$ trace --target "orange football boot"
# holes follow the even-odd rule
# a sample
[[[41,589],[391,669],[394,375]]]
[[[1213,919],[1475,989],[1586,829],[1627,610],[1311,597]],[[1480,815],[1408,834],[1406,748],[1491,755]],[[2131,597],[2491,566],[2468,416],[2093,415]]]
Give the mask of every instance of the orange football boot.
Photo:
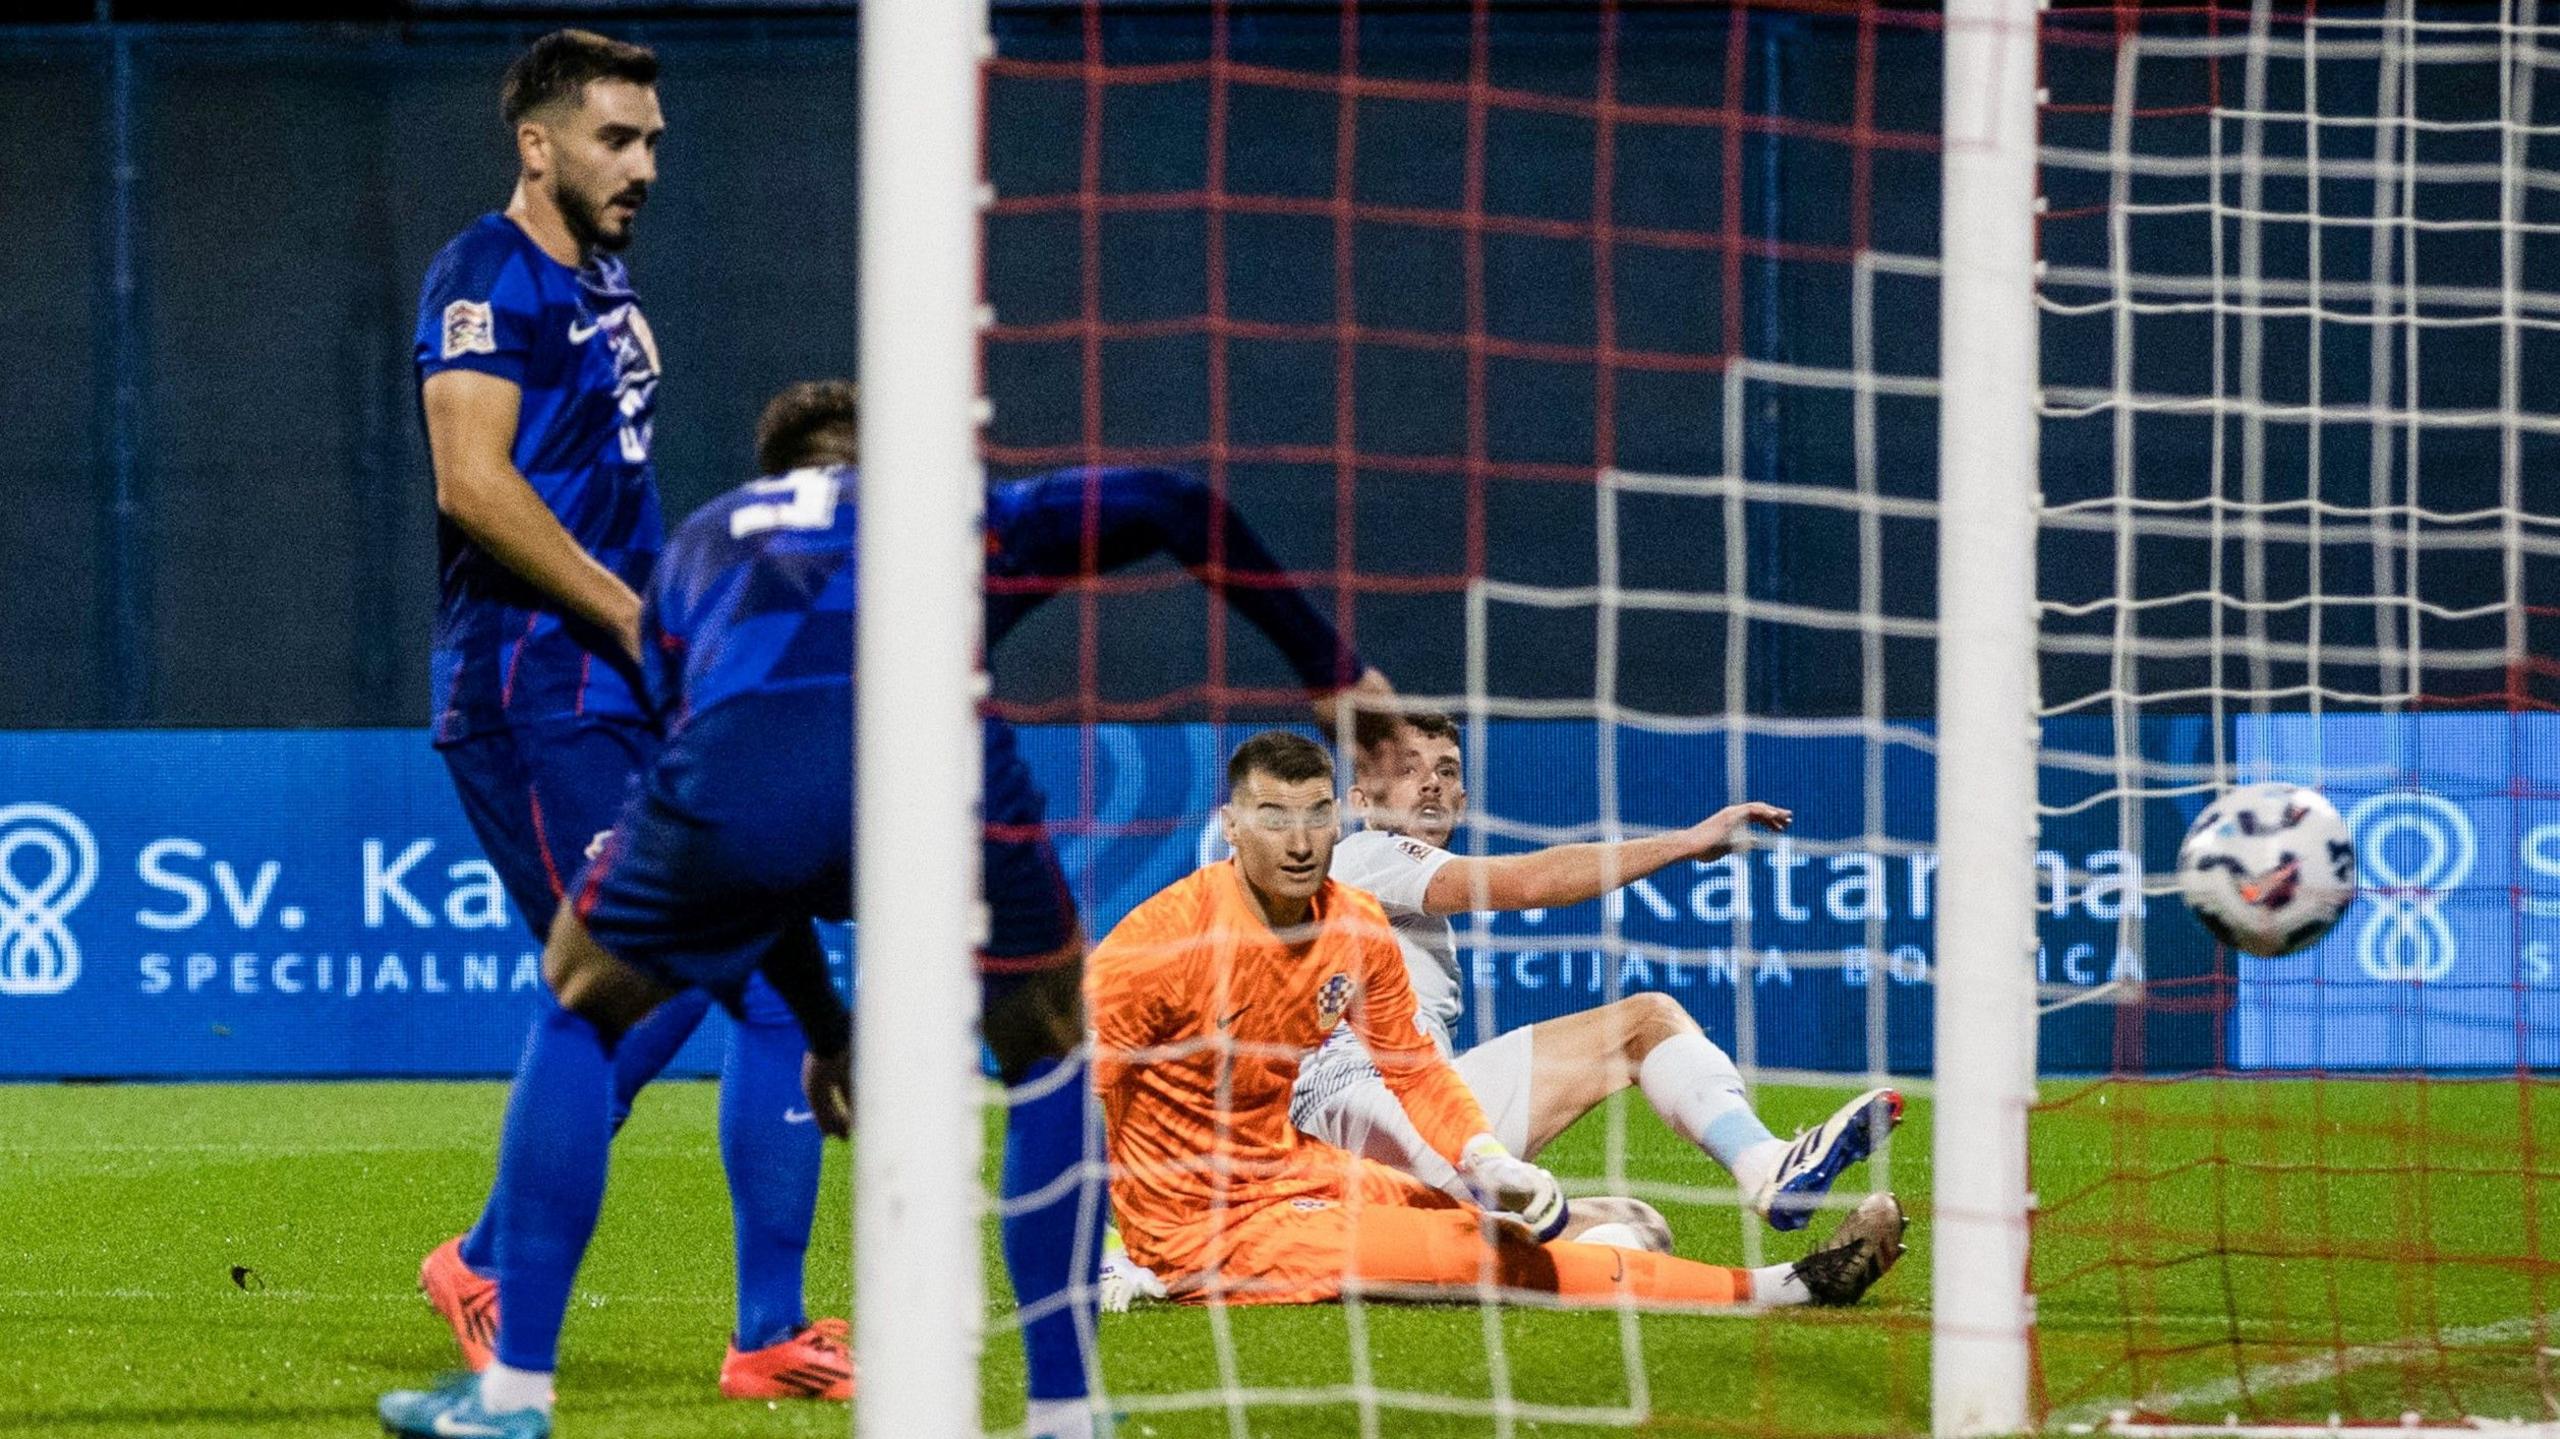
[[[436,1311],[450,1326],[468,1368],[475,1373],[486,1370],[494,1360],[494,1343],[498,1325],[498,1287],[495,1281],[477,1274],[464,1263],[459,1254],[460,1236],[439,1245],[421,1262],[418,1285]]]
[[[754,1351],[740,1351],[732,1340],[722,1366],[719,1387],[724,1397],[741,1400],[771,1400],[801,1398],[849,1401],[854,1393],[853,1363],[849,1348],[849,1323],[840,1317],[814,1320],[788,1339]]]

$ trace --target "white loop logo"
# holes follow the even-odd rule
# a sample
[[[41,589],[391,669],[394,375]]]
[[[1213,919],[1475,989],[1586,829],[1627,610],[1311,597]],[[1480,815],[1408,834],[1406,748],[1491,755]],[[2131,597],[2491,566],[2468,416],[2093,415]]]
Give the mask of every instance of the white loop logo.
[[[0,995],[46,995],[62,993],[74,983],[80,970],[80,949],[63,921],[88,894],[98,875],[97,849],[90,831],[77,817],[55,806],[29,802],[0,807]],[[40,870],[30,877],[21,873],[20,852],[32,849],[40,859]]]
[[[2440,908],[2444,899],[2468,877],[2477,859],[2476,833],[2467,815],[2451,801],[2432,793],[2395,791],[2369,796],[2347,814],[2363,870],[2370,879],[2368,915],[2358,941],[2358,962],[2376,980],[2430,982],[2443,978],[2452,969],[2457,949],[2455,937]],[[2401,855],[2395,856],[2390,842],[2405,836]]]

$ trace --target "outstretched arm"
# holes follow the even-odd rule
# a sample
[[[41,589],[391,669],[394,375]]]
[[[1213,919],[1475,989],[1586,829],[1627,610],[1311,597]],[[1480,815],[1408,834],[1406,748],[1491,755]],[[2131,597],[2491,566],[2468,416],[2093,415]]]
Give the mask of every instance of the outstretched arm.
[[[1425,893],[1423,909],[1427,915],[1563,907],[1587,901],[1686,859],[1713,861],[1736,849],[1747,825],[1780,832],[1791,824],[1792,811],[1756,801],[1728,807],[1685,829],[1635,839],[1561,845],[1517,855],[1454,858],[1435,871]]]
[[[989,541],[986,636],[990,648],[1042,602],[1088,576],[1103,575],[1159,554],[1176,561],[1274,642],[1310,693],[1322,696],[1362,685],[1369,671],[1304,595],[1242,516],[1195,477],[1175,471],[1139,468],[1096,468],[1063,471],[998,486],[990,493],[986,512]]]

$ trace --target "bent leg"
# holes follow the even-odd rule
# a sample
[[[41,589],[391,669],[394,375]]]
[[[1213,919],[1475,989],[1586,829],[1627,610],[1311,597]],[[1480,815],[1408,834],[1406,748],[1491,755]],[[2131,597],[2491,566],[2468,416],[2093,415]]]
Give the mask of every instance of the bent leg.
[[[1675,1036],[1700,1034],[1698,1026],[1674,1000],[1657,993],[1640,993],[1606,1006],[1543,1022],[1530,1028],[1530,1107],[1525,1147],[1518,1151],[1525,1159],[1533,1157],[1566,1128],[1612,1095],[1635,1084],[1644,1060],[1658,1046]]]
[[[1613,1231],[1589,1242],[1647,1249],[1659,1253],[1672,1252],[1672,1235],[1667,1221],[1657,1208],[1641,1200],[1623,1196],[1584,1196],[1571,1201],[1568,1225],[1559,1238],[1565,1240],[1584,1240],[1595,1229]]]
[[[502,1129],[496,1180],[476,1233],[486,1245],[500,1296],[496,1359],[511,1370],[546,1373],[555,1368],[559,1332],[572,1282],[594,1230],[606,1183],[607,1151],[613,1128],[612,1043],[666,996],[664,987],[625,966],[595,943],[566,906],[555,917],[543,964],[552,992],[526,1043]]]
[[[1764,1187],[1784,1151],[1752,1110],[1740,1075],[1732,1061],[1671,998],[1649,991],[1591,1011],[1541,1023],[1527,1031],[1531,1048],[1531,1113],[1524,1157],[1530,1157],[1609,1095],[1635,1083],[1666,1125],[1733,1175],[1747,1201]]]
[[[1490,1285],[1505,1295],[1542,1294],[1570,1306],[1636,1302],[1703,1305],[1737,1305],[1752,1301],[1752,1276],[1748,1271],[1699,1263],[1669,1255],[1573,1242],[1542,1244],[1506,1235],[1489,1241],[1482,1232],[1481,1215],[1469,1208],[1425,1209],[1366,1206],[1350,1217],[1351,1251],[1346,1262],[1346,1288],[1406,1297],[1460,1298]]]
[[[585,1018],[595,1029],[609,1049],[673,993],[674,989],[649,973],[622,960],[594,939],[578,909],[563,905],[554,921],[544,956],[544,977],[561,1006]]]

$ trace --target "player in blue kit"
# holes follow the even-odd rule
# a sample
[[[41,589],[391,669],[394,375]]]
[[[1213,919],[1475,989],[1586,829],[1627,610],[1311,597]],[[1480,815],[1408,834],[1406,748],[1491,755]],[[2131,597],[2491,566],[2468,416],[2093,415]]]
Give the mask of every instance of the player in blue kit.
[[[507,72],[501,108],[516,137],[522,174],[506,211],[480,218],[436,256],[424,283],[414,350],[440,508],[441,594],[433,649],[434,737],[483,848],[536,933],[547,933],[560,894],[661,742],[637,672],[639,599],[664,537],[649,450],[660,358],[620,259],[654,178],[661,121],[651,52],[581,31],[560,31],[533,44]],[[737,1327],[720,1375],[724,1394],[776,1399],[812,1392],[796,1375],[833,1372],[820,1395],[850,1396],[841,1320],[809,1323],[801,1287],[822,1142],[799,1105],[800,1034],[778,998],[759,984],[750,988],[722,1070],[721,1131],[736,1219]],[[512,1128],[488,1206],[470,1232],[428,1254],[420,1281],[476,1371],[501,1363],[500,1388],[552,1367],[547,1350],[498,1345],[497,1277],[527,1257],[509,1251],[506,1237],[539,1231],[520,1211],[535,1200],[514,1178],[528,1161]],[[703,1018],[706,995],[674,1000],[621,1047],[614,1082],[615,1122]],[[517,1089],[521,1110],[549,1102],[527,1075]]]
[[[543,1245],[557,1263],[541,1275],[506,1271],[506,1338],[521,1312],[558,1315],[602,1199],[614,1056],[672,995],[701,991],[729,998],[759,974],[781,994],[809,1035],[806,1088],[821,1125],[840,1135],[850,1126],[849,1026],[816,949],[811,919],[846,917],[852,897],[856,402],[849,384],[794,386],[767,410],[758,459],[771,474],[710,505],[681,526],[654,578],[643,633],[653,695],[668,718],[669,740],[554,923],[544,969],[561,1002],[529,1045],[525,1073],[559,1101],[542,1112],[546,1215],[584,1216],[583,1227],[557,1226]],[[1256,537],[1194,480],[1165,471],[1066,472],[993,488],[988,497],[990,644],[1077,577],[1164,553],[1198,572],[1281,647],[1320,707],[1345,687],[1371,706],[1394,698],[1294,588]],[[1008,1200],[1041,1192],[1092,1158],[1079,990],[1083,935],[1054,852],[1041,828],[1043,803],[1005,723],[986,721],[983,870],[993,924],[981,960],[984,1039],[1019,1102],[1009,1109],[1003,1187]],[[1085,1353],[1100,1235],[1100,1185],[1089,1181],[1002,1219],[1004,1251],[1021,1307],[1052,1310],[1025,1324],[1033,1435],[1053,1439],[1090,1435]],[[478,1433],[497,1439],[538,1439],[551,1431],[545,1408],[465,1378],[438,1390],[386,1394],[379,1412],[393,1434]]]

